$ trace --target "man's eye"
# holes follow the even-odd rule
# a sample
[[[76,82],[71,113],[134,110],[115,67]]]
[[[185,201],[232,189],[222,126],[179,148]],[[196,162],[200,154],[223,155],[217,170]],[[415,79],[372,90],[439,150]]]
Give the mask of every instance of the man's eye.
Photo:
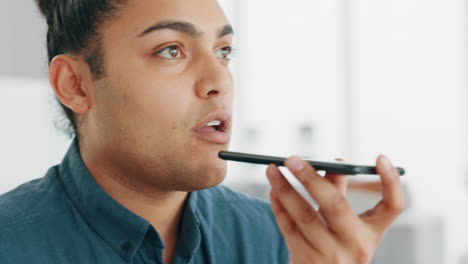
[[[175,45],[172,46],[170,46],[156,53],[155,54],[164,58],[171,59],[175,59],[183,57],[179,47]]]
[[[228,47],[224,47],[216,51],[216,57],[222,59],[230,60],[231,58],[232,47],[226,46]]]

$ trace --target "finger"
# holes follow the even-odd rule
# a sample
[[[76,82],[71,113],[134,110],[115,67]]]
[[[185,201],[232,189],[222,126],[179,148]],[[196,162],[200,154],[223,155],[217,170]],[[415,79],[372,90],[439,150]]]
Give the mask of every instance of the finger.
[[[290,252],[298,251],[307,252],[311,252],[315,253],[316,249],[312,247],[308,247],[309,244],[300,232],[298,227],[288,214],[286,210],[282,205],[280,201],[273,192],[270,192],[270,199],[273,212],[275,216],[276,221],[281,233],[283,236]]]
[[[335,185],[336,187],[343,196],[346,196],[347,191],[348,179],[346,175],[336,174],[326,174],[325,177],[328,181]],[[326,221],[324,219],[322,210],[319,206],[319,210],[318,211],[321,218],[324,223],[326,223]],[[327,224],[326,224],[327,226],[329,225]]]
[[[348,190],[356,190],[370,192],[381,194],[382,192],[382,187],[380,179],[377,181],[371,181],[353,180],[349,180],[348,185]]]
[[[315,248],[325,250],[325,246],[329,245],[332,241],[330,232],[321,220],[318,214],[314,209],[291,185],[282,174],[276,165],[270,165],[267,169],[267,174],[272,186],[272,192],[281,204],[287,214],[299,229],[303,236],[310,245]]]
[[[347,191],[348,182],[348,178],[346,175],[336,174],[328,174],[325,176],[325,180],[326,179],[334,185],[338,189],[341,194],[345,196]]]
[[[347,175],[339,174],[326,174],[325,177],[325,179],[329,180],[330,182],[334,184],[343,195],[347,195],[346,194],[348,183],[348,179]],[[338,158],[337,158],[336,161],[340,161],[341,162],[345,160]]]
[[[307,191],[318,204],[320,207],[321,213],[324,219],[332,230],[342,238],[351,240],[355,237],[353,231],[356,226],[361,224],[357,215],[355,214],[343,195],[333,183],[317,174],[316,170],[313,168],[306,162],[297,157],[291,157],[284,162],[288,168],[301,183]]]
[[[378,228],[386,229],[404,209],[406,206],[403,187],[400,181],[400,175],[398,171],[384,155],[380,155],[377,160],[377,171],[381,178],[381,182],[383,195],[383,199],[379,202],[375,208],[363,214],[363,219],[367,222]]]
[[[325,176],[325,180],[326,179],[335,185],[341,193],[345,196],[346,196],[347,189],[348,183],[348,178],[346,175],[340,174],[328,174],[328,172]],[[318,212],[324,222],[321,209],[319,208]],[[344,161],[343,159],[337,158],[336,161]]]

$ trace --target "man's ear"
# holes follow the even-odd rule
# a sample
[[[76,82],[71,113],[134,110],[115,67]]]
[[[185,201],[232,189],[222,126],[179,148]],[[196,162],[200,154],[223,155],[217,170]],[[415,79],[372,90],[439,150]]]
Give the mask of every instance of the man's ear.
[[[90,107],[90,95],[83,85],[84,81],[82,77],[84,75],[80,71],[80,63],[78,60],[67,55],[62,54],[55,57],[51,62],[49,68],[49,79],[52,86],[57,97],[61,103],[71,109],[76,113],[81,114],[87,112]]]

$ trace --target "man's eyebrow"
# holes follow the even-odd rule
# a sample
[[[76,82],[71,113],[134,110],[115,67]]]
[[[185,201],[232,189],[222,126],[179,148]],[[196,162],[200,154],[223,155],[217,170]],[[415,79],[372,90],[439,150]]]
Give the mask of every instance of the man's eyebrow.
[[[142,37],[156,31],[161,30],[168,29],[173,30],[187,34],[192,37],[196,38],[202,35],[203,33],[199,28],[192,23],[184,21],[172,20],[165,20],[156,23],[146,29],[136,37]],[[221,29],[219,34],[219,38],[229,34],[233,34],[233,30],[231,25],[226,25]]]
[[[229,25],[225,25],[220,32],[218,36],[218,38],[221,38],[225,36],[230,34],[234,34],[233,28],[232,25],[228,24]]]
[[[189,22],[172,20],[164,20],[166,21],[161,21],[156,23],[148,28],[138,35],[138,37],[142,37],[146,35],[155,31],[166,29],[169,29],[185,33],[193,37],[197,37],[197,36],[201,35],[202,32],[193,24]]]

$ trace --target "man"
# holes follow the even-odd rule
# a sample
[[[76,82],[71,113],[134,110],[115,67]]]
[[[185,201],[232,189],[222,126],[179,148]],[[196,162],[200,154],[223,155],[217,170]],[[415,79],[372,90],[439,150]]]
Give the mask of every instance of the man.
[[[49,78],[55,93],[71,123],[71,130],[76,136],[62,164],[51,168],[43,178],[27,183],[0,197],[0,263],[296,263],[369,263],[384,232],[404,208],[404,199],[398,173],[385,157],[379,157],[377,164],[382,183],[384,198],[375,208],[360,216],[356,215],[345,200],[346,178],[338,175],[319,176],[308,164],[294,156],[287,160],[286,165],[322,208],[317,213],[288,183],[276,166],[270,165],[266,172],[272,186],[271,205],[221,187],[216,187],[226,175],[226,162],[216,157],[219,151],[228,149],[231,127],[233,83],[228,65],[233,34],[232,29],[217,2],[212,0],[39,0],[38,4],[48,21]]]

